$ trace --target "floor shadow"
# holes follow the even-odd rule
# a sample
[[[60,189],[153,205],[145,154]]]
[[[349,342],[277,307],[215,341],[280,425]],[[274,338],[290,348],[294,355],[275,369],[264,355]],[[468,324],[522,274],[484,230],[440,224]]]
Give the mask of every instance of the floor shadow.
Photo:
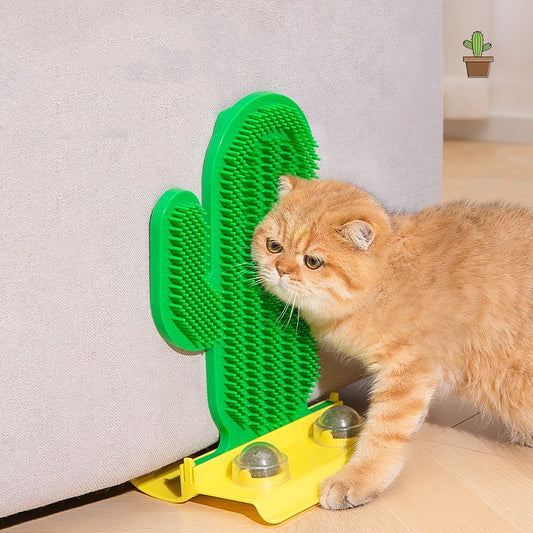
[[[129,482],[113,487],[93,492],[88,494],[47,505],[39,508],[21,512],[4,518],[0,518],[0,530],[43,517],[60,512],[76,508],[119,495],[135,489]]]

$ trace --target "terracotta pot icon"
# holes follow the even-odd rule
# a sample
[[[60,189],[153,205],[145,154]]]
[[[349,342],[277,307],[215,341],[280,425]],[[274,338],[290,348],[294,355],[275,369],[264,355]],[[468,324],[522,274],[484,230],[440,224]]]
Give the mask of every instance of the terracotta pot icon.
[[[480,31],[475,31],[472,35],[472,39],[463,41],[463,46],[473,51],[473,56],[464,56],[463,60],[466,64],[468,78],[488,78],[490,70],[490,63],[494,61],[494,56],[482,56],[483,53],[493,47],[491,43],[485,43],[483,35]]]
[[[467,74],[469,78],[488,78],[490,71],[490,65],[494,60],[494,56],[482,56],[478,57],[474,56],[464,56],[462,61],[466,63]]]

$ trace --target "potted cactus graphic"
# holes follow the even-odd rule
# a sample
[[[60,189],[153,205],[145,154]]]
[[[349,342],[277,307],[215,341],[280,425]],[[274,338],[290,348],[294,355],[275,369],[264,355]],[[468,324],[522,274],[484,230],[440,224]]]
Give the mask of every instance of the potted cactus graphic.
[[[472,50],[473,56],[464,56],[462,61],[466,63],[467,74],[469,78],[488,78],[490,70],[490,63],[494,61],[494,56],[483,56],[482,54],[492,47],[492,43],[484,43],[484,38],[482,32],[478,31],[474,31],[470,40],[464,40],[463,45],[467,48]]]

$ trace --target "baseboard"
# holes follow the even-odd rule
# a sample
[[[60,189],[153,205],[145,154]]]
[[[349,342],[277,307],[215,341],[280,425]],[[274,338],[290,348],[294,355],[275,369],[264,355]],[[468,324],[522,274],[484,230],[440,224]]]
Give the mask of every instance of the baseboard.
[[[445,119],[443,132],[446,139],[459,139],[477,141],[502,142],[527,143],[533,143],[533,115],[523,115],[519,116],[509,115],[492,115],[485,119],[466,120],[462,119]]]

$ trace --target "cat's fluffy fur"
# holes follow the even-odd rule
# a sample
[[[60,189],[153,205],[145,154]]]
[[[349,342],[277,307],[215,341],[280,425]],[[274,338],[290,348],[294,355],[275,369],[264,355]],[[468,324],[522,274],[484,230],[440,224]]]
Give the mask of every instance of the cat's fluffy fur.
[[[533,214],[530,210],[498,204],[455,203],[426,209],[412,215],[388,214],[370,195],[349,184],[324,180],[304,180],[290,176],[280,177],[280,199],[253,234],[252,253],[263,286],[283,300],[298,307],[319,343],[361,360],[374,375],[369,412],[354,454],[345,468],[322,484],[320,502],[326,508],[339,509],[363,505],[385,489],[402,470],[408,438],[421,425],[435,391],[440,387],[453,390],[504,421],[514,442],[533,444]],[[316,257],[325,263],[313,270],[305,265],[305,255]],[[267,238],[284,248],[274,254],[266,248]]]

